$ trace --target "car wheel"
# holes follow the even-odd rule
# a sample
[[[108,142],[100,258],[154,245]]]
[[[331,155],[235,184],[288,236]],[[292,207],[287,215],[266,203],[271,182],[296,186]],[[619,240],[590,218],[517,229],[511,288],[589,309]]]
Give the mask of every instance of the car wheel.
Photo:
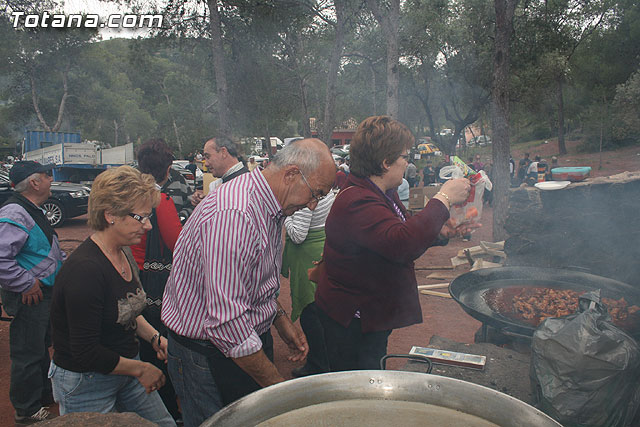
[[[64,210],[60,202],[56,200],[52,199],[48,199],[42,206],[45,211],[46,216],[50,223],[54,227],[58,227],[62,225],[65,219],[64,214]]]

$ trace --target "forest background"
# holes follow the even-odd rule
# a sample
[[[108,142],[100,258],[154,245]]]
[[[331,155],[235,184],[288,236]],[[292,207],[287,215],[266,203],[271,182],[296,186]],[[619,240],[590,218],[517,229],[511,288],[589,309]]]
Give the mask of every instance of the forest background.
[[[162,26],[141,37],[104,40],[96,29],[27,27],[13,24],[12,12],[41,13],[63,12],[63,3],[51,0],[0,0],[0,133],[0,150],[12,151],[27,129],[80,132],[83,138],[115,146],[160,136],[172,147],[179,158],[202,147],[205,138],[221,132],[237,137],[310,136],[313,122],[321,139],[329,142],[332,129],[377,114],[388,114],[408,125],[417,137],[430,136],[445,153],[453,153],[467,126],[493,137],[493,161],[498,178],[497,205],[504,203],[507,186],[499,184],[506,170],[511,143],[554,137],[560,154],[566,153],[565,138],[579,139],[585,151],[612,149],[640,142],[640,4],[633,0],[233,0],[145,2],[110,0],[131,12],[163,14]]]

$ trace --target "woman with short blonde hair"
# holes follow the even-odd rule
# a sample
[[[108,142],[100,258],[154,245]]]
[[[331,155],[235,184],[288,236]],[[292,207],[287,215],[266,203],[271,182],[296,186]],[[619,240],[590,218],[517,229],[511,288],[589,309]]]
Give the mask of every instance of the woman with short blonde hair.
[[[51,310],[52,337],[54,345],[54,354],[49,373],[53,387],[54,399],[58,402],[61,415],[74,412],[134,412],[146,419],[162,426],[175,426],[173,419],[167,411],[156,390],[164,384],[165,378],[161,370],[149,363],[139,361],[137,337],[150,342],[160,359],[166,359],[166,342],[140,314],[146,305],[146,295],[138,279],[137,268],[128,246],[139,242],[141,238],[151,227],[150,217],[153,209],[158,203],[160,194],[152,176],[143,174],[127,165],[102,172],[94,181],[89,201],[89,225],[96,231],[78,247],[63,265],[55,281]]]

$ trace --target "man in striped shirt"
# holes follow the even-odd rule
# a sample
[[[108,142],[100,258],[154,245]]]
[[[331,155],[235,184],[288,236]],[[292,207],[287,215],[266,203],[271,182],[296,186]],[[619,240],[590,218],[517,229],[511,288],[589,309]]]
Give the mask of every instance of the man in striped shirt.
[[[263,172],[258,169],[233,179],[212,192],[197,206],[178,239],[174,253],[172,273],[167,283],[163,298],[162,319],[169,330],[169,373],[181,403],[185,426],[196,426],[225,405],[251,392],[284,380],[273,363],[273,342],[269,331],[272,323],[291,351],[290,360],[299,361],[306,357],[308,346],[303,333],[294,327],[277,300],[282,246],[282,226],[284,218],[305,207],[315,208],[319,200],[331,190],[336,171],[331,154],[323,142],[315,138],[297,141],[282,149]]]

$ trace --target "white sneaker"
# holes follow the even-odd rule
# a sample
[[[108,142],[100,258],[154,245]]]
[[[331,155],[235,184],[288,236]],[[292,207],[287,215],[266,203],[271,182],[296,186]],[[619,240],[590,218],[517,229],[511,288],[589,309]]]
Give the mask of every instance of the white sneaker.
[[[38,411],[30,416],[21,416],[15,415],[15,421],[16,425],[20,425],[21,426],[25,425],[29,425],[43,421],[52,419],[58,416],[48,411],[46,407],[41,407]]]

